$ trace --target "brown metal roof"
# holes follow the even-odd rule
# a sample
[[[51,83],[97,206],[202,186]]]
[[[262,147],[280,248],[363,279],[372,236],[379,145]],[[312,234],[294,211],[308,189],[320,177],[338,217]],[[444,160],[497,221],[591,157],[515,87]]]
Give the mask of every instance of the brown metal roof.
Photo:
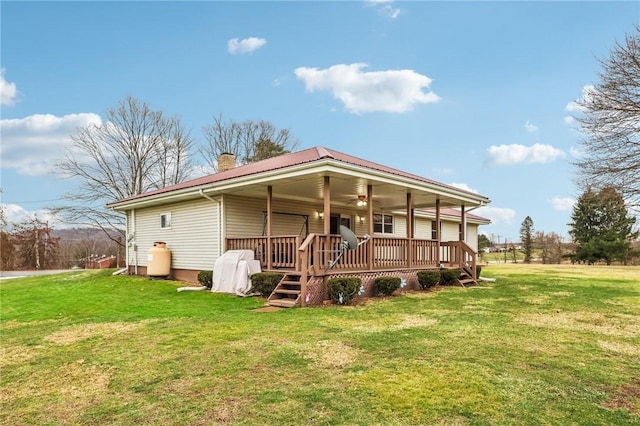
[[[208,175],[127,198],[107,204],[111,206],[130,201],[190,188],[220,183],[238,178],[285,169],[291,167],[328,159],[338,161],[343,163],[390,174],[414,180],[468,194],[478,197],[480,195],[416,175],[326,148],[321,146],[317,146],[299,151],[248,164],[224,171]]]

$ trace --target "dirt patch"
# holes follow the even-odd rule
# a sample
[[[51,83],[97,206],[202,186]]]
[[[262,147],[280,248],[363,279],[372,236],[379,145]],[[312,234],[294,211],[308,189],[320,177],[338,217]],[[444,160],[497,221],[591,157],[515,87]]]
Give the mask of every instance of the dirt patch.
[[[598,345],[602,348],[609,351],[626,355],[640,357],[640,346],[630,344],[621,342],[598,341]]]
[[[520,299],[525,302],[529,304],[536,305],[543,305],[547,303],[550,298],[549,296],[545,295],[538,295],[534,296],[529,296],[521,297]]]
[[[0,349],[0,369],[1,369],[7,366],[27,362],[34,358],[37,354],[41,346],[27,346],[23,345],[13,346],[3,346],[1,351]]]
[[[95,337],[110,337],[129,332],[134,331],[142,327],[146,321],[133,323],[118,322],[108,323],[94,323],[72,326],[64,328],[45,337],[44,340],[49,343],[60,345],[67,345]]]
[[[232,423],[234,419],[238,414],[242,412],[242,407],[246,404],[238,399],[232,398],[225,398],[221,403],[216,406],[212,414],[215,420],[215,424],[225,424]]]
[[[403,317],[403,318],[401,323],[391,328],[394,329],[399,329],[416,328],[427,327],[435,324],[439,321],[436,319],[418,315],[407,315]]]
[[[50,319],[48,320],[37,321],[25,322],[21,322],[14,320],[7,321],[0,323],[0,330],[10,330],[25,327],[37,327],[49,324],[60,322],[60,320],[56,319]]]
[[[616,410],[620,409],[628,411],[637,415],[640,415],[640,381],[636,381],[632,383],[622,385],[612,391],[608,392],[609,396],[608,400],[602,404],[603,407],[610,410]]]
[[[623,337],[634,337],[640,334],[640,322],[636,316],[623,314],[606,315],[602,313],[592,312],[553,312],[549,313],[539,313],[519,315],[514,318],[516,322],[529,325],[536,327],[543,327],[547,328],[589,332],[600,334]]]
[[[402,316],[389,317],[386,324],[378,324],[374,326],[369,324],[360,326],[356,325],[352,326],[352,330],[359,333],[377,333],[396,330],[427,327],[437,323],[437,319],[420,315],[406,315]]]
[[[556,292],[554,292],[548,293],[552,296],[559,297],[569,297],[574,295],[575,294],[574,292],[566,291],[560,291]]]
[[[323,340],[314,344],[304,345],[299,348],[299,351],[303,357],[313,360],[320,368],[342,368],[350,366],[360,356],[360,351],[349,346],[341,342]]]
[[[21,400],[25,400],[32,404],[34,400],[41,400],[57,401],[46,405],[47,414],[53,423],[57,420],[67,424],[76,423],[76,416],[95,402],[103,393],[107,392],[112,372],[99,367],[86,364],[84,360],[80,359],[61,367],[57,370],[48,372],[34,372],[25,380],[0,389],[3,396],[3,403],[10,405],[18,404]]]

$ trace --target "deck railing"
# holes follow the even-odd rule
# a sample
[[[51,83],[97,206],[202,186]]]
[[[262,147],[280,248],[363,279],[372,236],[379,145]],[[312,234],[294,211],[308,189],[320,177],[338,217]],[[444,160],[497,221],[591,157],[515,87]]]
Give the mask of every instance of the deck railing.
[[[412,239],[393,237],[372,237],[367,243],[359,245],[355,250],[347,250],[333,268],[335,270],[374,270],[404,268],[429,268],[438,267],[440,263],[455,265],[475,271],[475,252],[463,242],[440,242],[436,240]],[[310,273],[318,273],[327,269],[329,264],[339,253],[341,237],[337,235],[310,234],[304,241],[298,236],[256,237],[227,238],[226,250],[246,249],[255,251],[255,259],[259,260],[264,270],[280,269],[299,271],[305,270]]]
[[[226,250],[253,250],[255,255],[255,259],[260,260],[262,269],[288,269],[299,270],[300,264],[298,252],[298,248],[301,244],[301,238],[296,235],[294,236],[260,237],[238,238],[227,238]]]
[[[474,279],[477,279],[476,272],[476,252],[463,241],[452,241],[450,242],[441,242],[441,256],[442,262],[451,265],[456,265]]]

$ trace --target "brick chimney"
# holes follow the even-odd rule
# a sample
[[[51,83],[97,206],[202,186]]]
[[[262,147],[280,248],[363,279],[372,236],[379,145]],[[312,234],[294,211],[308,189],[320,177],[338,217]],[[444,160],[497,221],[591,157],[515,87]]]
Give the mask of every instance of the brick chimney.
[[[235,155],[230,153],[221,153],[218,158],[218,172],[222,172],[235,168]]]

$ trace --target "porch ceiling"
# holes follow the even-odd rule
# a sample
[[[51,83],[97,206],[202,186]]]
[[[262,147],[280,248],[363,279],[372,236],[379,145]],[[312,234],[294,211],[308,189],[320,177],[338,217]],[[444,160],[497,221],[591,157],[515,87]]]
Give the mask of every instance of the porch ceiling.
[[[435,207],[437,198],[439,198],[441,207],[459,207],[463,202],[460,198],[449,195],[445,193],[413,188],[366,178],[334,173],[316,173],[274,180],[268,183],[260,183],[252,185],[247,185],[232,192],[237,195],[261,198],[266,196],[268,186],[272,185],[274,198],[290,199],[313,204],[321,203],[323,199],[324,175],[330,176],[331,205],[344,206],[351,208],[358,208],[366,211],[367,207],[356,207],[358,195],[367,195],[367,186],[371,183],[373,190],[373,203],[374,209],[379,211],[406,210],[407,193],[411,193],[414,208],[424,208]],[[466,199],[465,206],[479,205]]]

